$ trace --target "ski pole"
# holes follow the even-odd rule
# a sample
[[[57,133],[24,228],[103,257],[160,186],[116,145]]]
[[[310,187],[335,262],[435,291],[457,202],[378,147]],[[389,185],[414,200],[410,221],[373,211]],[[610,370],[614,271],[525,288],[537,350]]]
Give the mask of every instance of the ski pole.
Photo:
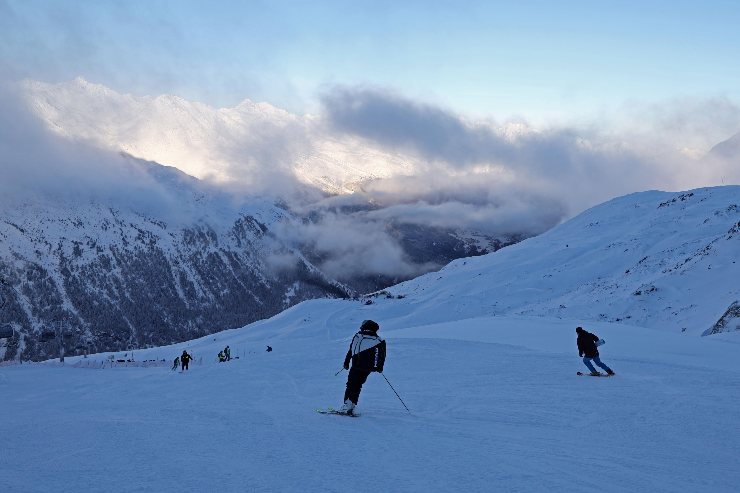
[[[381,374],[388,384],[398,398],[409,413],[410,414],[411,414],[410,410],[408,408],[395,390],[391,384],[382,372]]]
[[[345,369],[343,366],[343,368],[339,370],[339,371],[335,373],[335,376],[337,376]]]

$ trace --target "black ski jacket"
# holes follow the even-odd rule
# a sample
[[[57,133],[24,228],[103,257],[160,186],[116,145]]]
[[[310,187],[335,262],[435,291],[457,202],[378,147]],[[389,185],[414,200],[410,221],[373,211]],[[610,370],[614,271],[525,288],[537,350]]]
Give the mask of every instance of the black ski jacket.
[[[353,368],[373,372],[381,372],[382,374],[386,355],[386,343],[375,332],[367,330],[361,330],[354,335],[344,361],[344,368],[349,368],[350,359]]]
[[[597,349],[596,342],[600,339],[596,335],[584,330],[578,334],[577,340],[577,344],[579,352],[579,356],[584,356],[590,358],[599,356],[599,353]]]

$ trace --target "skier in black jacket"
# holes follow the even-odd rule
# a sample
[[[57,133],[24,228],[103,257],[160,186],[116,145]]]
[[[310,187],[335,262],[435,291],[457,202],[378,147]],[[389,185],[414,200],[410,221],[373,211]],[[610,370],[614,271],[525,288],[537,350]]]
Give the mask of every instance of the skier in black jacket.
[[[380,325],[371,320],[366,320],[361,323],[360,329],[353,337],[343,365],[344,369],[349,369],[349,373],[344,396],[344,402],[341,411],[351,415],[358,401],[362,386],[366,381],[370,373],[375,372],[382,373],[386,355],[386,343],[377,334]],[[350,370],[350,360],[352,365]]]
[[[581,327],[576,327],[577,339],[577,344],[579,352],[579,356],[583,356],[583,361],[594,377],[600,374],[591,363],[591,359],[598,366],[606,371],[608,375],[614,375],[615,373],[605,364],[600,360],[597,345],[599,337],[585,330]]]
[[[191,355],[187,353],[185,349],[180,357],[182,368],[181,372],[182,371],[188,370],[189,362],[193,359]]]

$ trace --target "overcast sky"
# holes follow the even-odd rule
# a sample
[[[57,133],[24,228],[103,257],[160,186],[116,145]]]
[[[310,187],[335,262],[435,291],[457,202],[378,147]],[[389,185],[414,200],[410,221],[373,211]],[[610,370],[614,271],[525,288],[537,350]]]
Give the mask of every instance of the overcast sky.
[[[522,117],[534,123],[554,119],[589,118],[632,101],[653,102],[673,98],[740,98],[740,3],[735,0],[609,1],[575,0],[469,1],[313,1],[99,0],[0,0],[0,69],[14,77],[60,82],[79,76],[122,92],[138,95],[175,94],[215,106],[232,106],[244,98],[268,102],[296,113],[318,111],[321,89],[333,85],[370,85],[391,88],[408,96],[473,116]]]

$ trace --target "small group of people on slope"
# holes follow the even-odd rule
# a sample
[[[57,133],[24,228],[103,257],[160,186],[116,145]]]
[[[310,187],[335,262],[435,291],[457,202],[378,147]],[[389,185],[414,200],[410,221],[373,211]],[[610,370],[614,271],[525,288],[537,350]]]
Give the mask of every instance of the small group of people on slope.
[[[223,350],[218,353],[218,360],[219,362],[223,362],[230,361],[231,359],[230,347],[227,345]]]
[[[193,359],[191,355],[188,354],[186,350],[184,350],[181,356],[176,357],[173,363],[172,371],[179,369],[181,365],[183,371],[188,369],[188,363]],[[232,360],[229,344],[223,350],[218,353],[218,362],[224,362]],[[272,352],[272,347],[268,345],[266,351],[268,352]]]
[[[342,367],[349,370],[343,405],[339,411],[348,414],[353,414],[358,402],[362,387],[371,373],[375,372],[382,373],[386,357],[386,342],[377,335],[379,324],[372,320],[364,320],[361,325],[359,331],[353,336]],[[602,340],[597,336],[585,330],[581,327],[576,327],[579,356],[583,357],[583,362],[594,376],[601,375],[593,366],[592,361],[609,375],[615,374],[609,367],[600,360],[597,344]]]
[[[194,358],[184,349],[183,352],[180,356],[176,357],[173,363],[172,371],[177,370],[182,365],[182,371],[188,370],[189,366],[189,362]]]

